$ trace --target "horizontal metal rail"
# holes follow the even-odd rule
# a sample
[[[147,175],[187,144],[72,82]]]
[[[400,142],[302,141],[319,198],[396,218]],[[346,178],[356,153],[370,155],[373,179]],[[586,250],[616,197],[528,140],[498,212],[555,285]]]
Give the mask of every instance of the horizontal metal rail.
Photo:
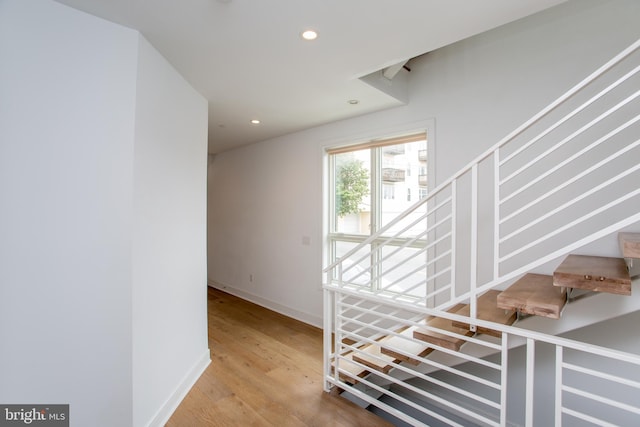
[[[640,120],[640,115],[613,130],[597,140],[593,143],[559,163],[545,172],[540,174],[535,178],[527,183],[516,192],[518,194],[525,189],[531,187],[562,168],[585,153],[589,151]],[[637,146],[638,141],[636,141],[613,154],[612,154],[588,168],[556,186],[549,192],[544,195],[547,197],[554,194],[579,180],[594,171],[613,161]],[[510,214],[500,219],[501,224],[505,222],[536,205],[542,198],[538,198],[524,205]],[[504,198],[501,202],[505,202]],[[510,197],[515,194],[511,194]]]
[[[468,342],[474,343],[478,345],[496,350],[500,350],[501,346],[499,345],[468,336],[457,334],[453,332],[413,322],[422,329],[435,332],[455,338],[462,339]],[[392,328],[382,328],[378,327],[373,323],[368,323],[346,317],[343,315],[338,315],[339,318],[366,327],[376,330],[388,336],[395,336],[402,337],[400,333],[391,331]],[[498,365],[490,362],[482,361],[483,362],[478,362],[495,369],[499,369]],[[402,322],[402,319],[398,319],[386,314],[381,316],[380,318],[397,320],[398,322]],[[406,325],[399,323],[394,329],[398,329]],[[477,359],[470,356],[467,360],[473,361],[477,361]],[[351,335],[356,336],[355,333],[348,331],[343,331]],[[429,346],[435,348],[436,344],[429,343]],[[415,342],[419,342],[421,340],[415,340]]]
[[[406,383],[397,381],[394,377],[376,370],[375,375],[392,383],[397,384],[415,393],[439,403],[444,404],[460,413],[464,414],[475,419],[486,423],[490,425],[499,425],[492,420],[477,414],[461,406],[446,400],[434,394]],[[445,388],[480,402],[488,406],[496,408],[498,406],[493,402],[480,396],[469,393],[459,388],[437,381],[441,384],[445,384]],[[388,395],[395,394],[385,389],[366,379],[360,378],[356,378],[346,370],[339,371],[347,376],[381,392]],[[364,369],[372,369],[365,365],[355,361],[348,361]],[[421,411],[425,409],[423,406],[414,406],[414,408]],[[435,384],[434,378],[424,377],[429,381]],[[404,403],[410,402],[402,398],[399,399]],[[399,365],[397,369],[407,369]]]
[[[618,425],[610,423],[595,417],[586,415],[577,411],[572,410],[567,408],[563,408],[562,411],[564,413],[570,415],[574,417],[590,423],[596,425],[603,427],[619,427]]]
[[[608,374],[598,371],[580,366],[565,362],[562,365],[563,368],[582,373],[592,376],[607,380],[632,387],[640,390],[640,382],[617,376]]]
[[[631,412],[640,415],[640,408],[630,405],[619,402],[605,397],[601,395],[597,395],[593,393],[591,393],[572,387],[567,386],[563,386],[561,390],[581,397],[582,397],[604,404]]]
[[[640,91],[636,91],[636,92],[598,116],[569,135],[552,147],[535,157],[527,163],[500,181],[499,185],[502,185],[520,174],[533,165],[538,163],[546,157],[575,138],[588,130],[608,117],[640,96]],[[510,197],[502,200],[504,201],[508,201]]]
[[[451,220],[451,214],[430,226],[425,230],[416,236],[411,238],[406,238],[401,242],[396,242],[401,234],[388,237],[383,240],[379,240],[372,243],[378,248],[387,245],[398,246],[394,251],[372,265],[365,269],[355,276],[349,279],[353,280],[368,272],[372,272],[374,268],[403,249],[408,247],[412,247],[418,241],[422,240],[422,238],[445,223]],[[351,269],[369,257],[371,253],[365,253],[364,255],[354,260],[352,264],[346,267],[342,272],[343,274]],[[426,213],[405,227],[401,232],[405,231],[416,225],[418,223],[425,220],[431,213]],[[421,248],[428,249],[432,247],[440,241],[444,240],[446,236],[437,241],[426,245],[424,244],[420,246]],[[349,255],[346,255],[342,258],[345,258]],[[397,269],[397,266],[392,267]]]
[[[499,165],[502,166],[531,146],[571,119],[590,106],[596,101],[600,99],[604,96],[636,74],[640,70],[640,66],[638,66],[633,69],[594,96],[560,120],[532,139],[504,158],[500,160]]]
[[[431,376],[428,376],[406,367],[406,366],[398,364],[394,369],[410,373],[416,377],[454,392],[460,395],[471,399],[490,407],[498,409],[499,404],[484,397],[470,392],[459,387],[447,383]],[[380,371],[374,370],[370,367],[355,360],[344,359],[351,363],[353,363],[369,371],[373,374],[389,380],[395,384],[406,386],[394,377],[390,376],[386,378],[382,375]],[[499,390],[500,384],[491,383],[483,378],[468,374],[464,377],[481,384],[489,386]],[[353,355],[360,354],[365,354],[368,358],[383,362],[386,360],[374,354],[368,353],[350,346],[345,346],[351,350]],[[433,395],[419,392],[425,396]],[[457,370],[453,370],[459,372],[464,372]]]
[[[562,226],[557,228],[552,232],[545,234],[539,238],[511,252],[507,255],[499,258],[500,262],[507,260],[559,234],[564,231],[584,222],[593,217],[607,211],[613,207],[618,205],[640,194],[640,187],[636,190],[628,193],[598,208],[593,210],[587,214],[568,223]]]

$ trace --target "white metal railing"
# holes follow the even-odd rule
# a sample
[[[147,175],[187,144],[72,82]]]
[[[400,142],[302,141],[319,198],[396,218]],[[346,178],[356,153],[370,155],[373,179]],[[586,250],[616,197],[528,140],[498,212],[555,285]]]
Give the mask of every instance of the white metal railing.
[[[404,312],[450,318],[444,309],[460,302],[470,303],[470,327],[472,331],[483,322],[477,319],[477,297],[489,289],[502,286],[533,269],[640,220],[640,189],[637,185],[640,179],[640,84],[640,44],[638,40],[474,160],[416,204],[325,269],[325,365],[327,384],[345,384],[337,374],[349,375],[339,367],[345,353],[356,354],[385,335],[395,335],[396,326],[412,327],[412,320],[397,318],[395,324],[389,324],[389,318]],[[503,332],[503,341],[512,335],[527,339],[527,355],[533,357],[536,342],[556,345],[560,361],[566,348],[611,358],[620,354],[563,341],[550,336],[532,335],[493,325]],[[563,405],[562,397],[598,400],[597,394],[561,383],[556,392],[556,423],[567,416],[599,424],[597,417]],[[618,384],[617,376],[559,361],[556,376],[569,371],[571,376],[589,374]],[[499,408],[498,425],[505,425],[505,397],[501,396],[496,404]],[[357,301],[378,301],[372,308],[366,304],[345,302],[353,298]],[[346,334],[357,343],[346,347],[341,340]],[[381,407],[405,419],[404,414],[381,403]],[[478,173],[482,167],[494,171],[489,178]],[[467,337],[461,338],[475,346],[483,345]],[[499,346],[506,364],[505,342]],[[625,355],[632,365],[637,365],[637,358]],[[479,227],[492,229],[492,233],[479,233]],[[429,415],[438,418],[441,414],[429,408]],[[363,384],[375,388],[368,379],[359,379]],[[631,407],[619,404],[618,409],[634,411]],[[479,223],[481,218],[491,217],[491,223]],[[495,425],[481,417],[476,422]],[[527,387],[533,387],[533,371],[531,377]],[[335,342],[328,334],[335,329]],[[422,393],[409,388],[406,393]],[[455,408],[466,417],[476,418]],[[534,363],[527,363],[527,369],[533,369]],[[330,353],[332,343],[338,351]],[[393,369],[408,369],[396,364]],[[394,387],[409,387],[403,382]],[[382,306],[390,313],[379,312]],[[507,383],[500,382],[503,391]],[[524,424],[532,425],[527,417]],[[465,395],[461,399],[475,399]]]
[[[372,295],[363,306],[360,292],[337,288],[331,291],[330,303],[340,322],[332,343],[336,350],[329,354],[326,378],[327,386],[335,385],[413,425],[427,425],[427,419],[435,419],[450,425],[508,426],[507,413],[509,408],[523,408],[509,423],[527,426],[572,424],[572,420],[588,421],[596,425],[630,425],[640,414],[640,356],[576,341],[476,319],[477,326],[497,331],[501,338],[462,335],[434,327],[427,327],[422,320],[431,315],[459,322],[469,322],[469,318],[420,306],[400,309],[384,297]],[[464,352],[433,344],[428,345],[451,359],[446,364],[426,356],[421,357],[404,350],[405,346],[390,347],[386,340],[392,336],[417,345],[426,343],[411,335],[403,334],[404,328],[418,328],[464,340]],[[378,351],[369,351],[372,347],[387,349],[420,363],[395,363]],[[373,369],[361,359],[394,366],[393,371]],[[536,384],[545,369],[553,378],[544,385]],[[432,367],[438,374],[424,374],[424,366]],[[405,373],[409,381],[396,378],[398,372]],[[513,350],[520,343],[525,343],[524,351]],[[513,390],[513,385],[523,380],[519,390]],[[539,346],[545,346],[541,356],[536,354]],[[407,412],[397,409],[403,405],[412,409]]]

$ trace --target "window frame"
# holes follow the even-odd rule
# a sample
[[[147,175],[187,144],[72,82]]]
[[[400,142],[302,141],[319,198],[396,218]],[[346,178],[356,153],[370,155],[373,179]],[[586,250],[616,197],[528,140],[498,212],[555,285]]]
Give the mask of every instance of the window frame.
[[[328,181],[325,215],[328,215],[326,238],[325,257],[328,265],[337,260],[336,247],[339,242],[359,244],[369,238],[380,229],[381,225],[383,193],[383,184],[380,174],[382,167],[383,148],[387,146],[398,145],[402,143],[415,142],[426,140],[427,162],[426,168],[429,175],[433,177],[432,162],[432,155],[434,151],[433,132],[427,128],[419,131],[408,133],[402,136],[368,141],[362,143],[350,144],[332,148],[325,148],[326,164],[325,171],[328,175]],[[371,223],[368,234],[357,234],[337,232],[337,217],[335,213],[335,187],[336,183],[335,168],[335,155],[345,153],[357,151],[369,148],[371,157],[370,184],[371,207],[370,217]],[[374,250],[389,238],[382,237],[371,241],[371,265],[376,265],[378,251]],[[399,246],[406,245],[412,239],[398,238],[386,243]],[[421,239],[411,242],[408,247],[422,248],[427,242]],[[381,284],[374,281],[371,286],[375,289]],[[379,272],[375,272],[374,277],[380,277]],[[423,192],[418,191],[418,196]]]

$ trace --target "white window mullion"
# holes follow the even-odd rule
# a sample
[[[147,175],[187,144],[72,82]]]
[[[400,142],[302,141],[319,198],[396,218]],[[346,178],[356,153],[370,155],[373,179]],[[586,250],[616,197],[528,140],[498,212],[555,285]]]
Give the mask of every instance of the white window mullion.
[[[381,167],[380,164],[381,158],[380,153],[381,151],[379,147],[371,148],[371,162],[370,177],[371,195],[370,199],[371,203],[370,235],[375,233],[380,228],[381,208],[381,204],[383,187],[380,180]],[[380,247],[376,242],[372,242],[371,261],[371,265],[375,267],[372,270],[372,290],[379,290],[381,287],[381,277],[382,268],[381,263],[377,262],[383,257],[379,254]]]
[[[336,247],[335,232],[337,228],[336,207],[335,199],[336,197],[335,185],[336,187],[335,166],[335,156],[329,154],[327,163],[328,169],[329,192],[328,201],[328,228],[329,232],[327,237],[328,253],[328,259],[332,262],[337,259]],[[334,281],[335,277],[332,273],[330,279]]]

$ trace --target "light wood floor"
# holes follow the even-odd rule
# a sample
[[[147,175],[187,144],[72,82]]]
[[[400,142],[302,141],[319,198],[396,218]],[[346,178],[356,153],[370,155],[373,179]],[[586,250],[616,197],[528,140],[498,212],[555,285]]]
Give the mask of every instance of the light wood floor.
[[[322,392],[322,334],[321,330],[250,303],[220,291],[208,288],[209,347],[212,354],[212,362],[178,408],[168,423],[168,427],[208,426],[392,426],[373,414],[336,395]]]

